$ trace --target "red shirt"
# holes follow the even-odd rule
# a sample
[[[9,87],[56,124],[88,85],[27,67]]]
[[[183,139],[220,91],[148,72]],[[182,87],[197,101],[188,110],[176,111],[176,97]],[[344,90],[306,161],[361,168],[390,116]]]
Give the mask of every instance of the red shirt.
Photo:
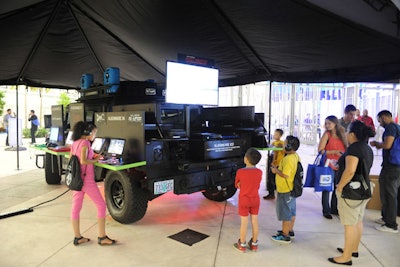
[[[246,167],[246,168],[239,169],[236,174],[235,183],[235,187],[240,189],[239,198],[241,198],[245,196],[250,197],[259,197],[259,193],[258,192],[260,184],[262,177],[262,171],[259,169],[255,167],[249,167],[251,168]],[[241,184],[238,186],[239,182]]]
[[[374,124],[373,119],[371,117],[367,116],[363,116],[362,115],[361,120],[366,126],[371,127],[374,132],[376,130]]]

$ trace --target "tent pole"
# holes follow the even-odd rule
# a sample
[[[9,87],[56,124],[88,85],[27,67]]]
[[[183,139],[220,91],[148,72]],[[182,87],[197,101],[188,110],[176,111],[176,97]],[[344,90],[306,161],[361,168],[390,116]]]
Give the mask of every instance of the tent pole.
[[[16,135],[17,153],[17,170],[20,170],[19,165],[19,131],[19,107],[18,92],[19,86],[17,83],[16,90]]]

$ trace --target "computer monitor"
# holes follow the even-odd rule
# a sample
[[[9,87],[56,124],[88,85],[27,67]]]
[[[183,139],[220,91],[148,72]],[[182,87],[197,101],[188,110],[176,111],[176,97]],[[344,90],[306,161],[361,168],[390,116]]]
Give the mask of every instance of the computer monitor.
[[[58,143],[59,131],[59,127],[51,127],[50,130],[49,143],[53,144],[57,144]]]
[[[111,138],[110,141],[110,143],[108,147],[107,154],[114,156],[121,156],[123,152],[125,144],[125,139],[117,139]]]
[[[105,139],[103,138],[96,137],[92,143],[91,148],[92,148],[94,152],[100,154],[102,147],[104,143]]]
[[[66,139],[65,145],[72,145],[73,141],[72,139],[73,131],[69,131]]]

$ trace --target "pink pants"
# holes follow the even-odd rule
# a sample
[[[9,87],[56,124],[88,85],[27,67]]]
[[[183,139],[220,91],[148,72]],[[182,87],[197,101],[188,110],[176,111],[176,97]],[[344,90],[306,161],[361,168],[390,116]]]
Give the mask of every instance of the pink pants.
[[[106,218],[106,204],[104,200],[96,183],[93,178],[85,177],[84,183],[82,191],[73,191],[73,200],[72,205],[71,216],[72,220],[76,220],[80,218],[80,212],[82,208],[83,200],[86,193],[92,201],[93,201],[97,208],[97,218]]]

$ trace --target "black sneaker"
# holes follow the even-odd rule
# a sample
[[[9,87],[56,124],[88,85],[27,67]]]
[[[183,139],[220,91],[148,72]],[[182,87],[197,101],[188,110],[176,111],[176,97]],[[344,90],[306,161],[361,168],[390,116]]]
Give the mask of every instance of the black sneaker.
[[[273,241],[280,242],[278,243],[290,244],[291,242],[291,238],[288,236],[286,236],[282,234],[279,234],[275,235],[271,237]]]
[[[289,231],[289,236],[292,240],[293,239],[295,238],[295,234],[294,231]],[[278,235],[281,234],[283,235],[283,231],[282,230],[278,230],[277,233]]]
[[[271,200],[275,199],[275,196],[273,194],[269,194],[265,196],[262,198],[266,200]]]

